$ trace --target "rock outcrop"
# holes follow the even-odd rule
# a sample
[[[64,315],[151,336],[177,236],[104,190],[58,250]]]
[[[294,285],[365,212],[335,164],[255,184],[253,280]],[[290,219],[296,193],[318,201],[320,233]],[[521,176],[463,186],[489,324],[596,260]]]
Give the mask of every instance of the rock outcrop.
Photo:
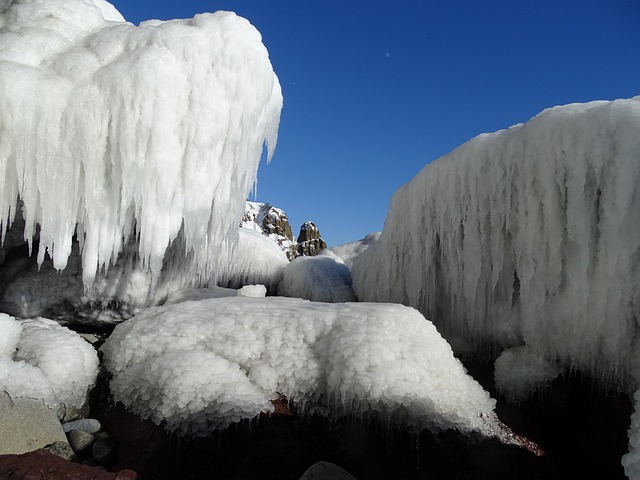
[[[297,242],[297,251],[300,256],[314,256],[319,254],[323,249],[327,248],[327,244],[323,239],[317,226],[311,221],[306,221],[301,227]]]
[[[252,202],[248,201],[245,208],[245,212],[240,225],[243,228],[258,231],[271,238],[280,246],[290,261],[297,256],[297,250],[290,223],[284,211],[267,203]]]

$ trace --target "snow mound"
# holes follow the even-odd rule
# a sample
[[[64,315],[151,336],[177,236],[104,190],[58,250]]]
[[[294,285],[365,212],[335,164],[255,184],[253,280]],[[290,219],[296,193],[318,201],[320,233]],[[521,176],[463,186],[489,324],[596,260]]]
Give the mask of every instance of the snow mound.
[[[239,232],[239,241],[236,251],[230,252],[229,265],[225,273],[217,277],[217,284],[224,287],[239,288],[245,285],[260,284],[264,285],[271,291],[275,291],[276,287],[283,277],[284,273],[289,261],[285,253],[274,240],[258,232],[241,228]]]
[[[95,382],[98,370],[98,358],[95,349],[79,335],[51,320],[41,318],[18,321],[8,315],[0,313],[0,391],[5,390],[13,397],[21,397],[42,398],[47,405],[58,410],[60,416],[68,419],[74,416],[86,403],[88,391]]]
[[[273,411],[272,401],[283,395],[297,403],[301,409],[320,410],[327,414],[353,414],[376,413],[384,418],[398,420],[416,428],[475,430],[493,435],[495,427],[493,412],[495,401],[470,377],[432,324],[414,309],[400,305],[355,303],[341,304],[317,303],[282,297],[254,298],[228,297],[150,308],[118,326],[103,346],[104,364],[113,376],[110,387],[114,398],[136,413],[182,435],[202,436],[237,421]]]
[[[223,254],[234,247],[246,197],[255,181],[260,156],[266,143],[270,160],[276,143],[282,100],[281,90],[258,31],[249,22],[230,12],[197,15],[193,19],[143,22],[137,27],[124,21],[112,5],[100,0],[30,0],[2,3],[0,10],[0,77],[3,85],[0,95],[0,209],[2,237],[16,215],[16,202],[20,197],[25,224],[24,237],[31,241],[39,225],[38,264],[49,254],[56,269],[65,269],[76,232],[81,245],[84,287],[91,287],[97,272],[113,264],[129,239],[138,240],[134,266],[150,272],[150,284],[155,284],[162,269],[181,268],[186,261],[193,267],[185,281],[204,280],[224,271]],[[164,258],[168,246],[177,242],[181,261]]]
[[[349,269],[335,254],[323,254],[316,256],[302,256],[291,261],[284,270],[284,276],[278,287],[278,294],[283,296],[307,299],[313,301],[334,303],[355,301],[356,297],[353,292],[351,274]]]
[[[605,384],[621,387],[628,379],[629,361],[640,315],[640,161],[640,96],[631,99],[574,104],[546,110],[526,123],[491,134],[480,135],[427,167],[394,194],[383,232],[378,241],[356,259],[353,269],[354,290],[359,299],[366,301],[399,302],[413,306],[432,319],[446,338],[462,337],[480,346],[506,348],[523,344],[541,358],[588,373]]]
[[[327,249],[340,258],[347,267],[352,268],[354,259],[360,254],[366,250],[369,246],[377,241],[381,234],[381,232],[374,232],[368,234],[362,239],[352,242]]]

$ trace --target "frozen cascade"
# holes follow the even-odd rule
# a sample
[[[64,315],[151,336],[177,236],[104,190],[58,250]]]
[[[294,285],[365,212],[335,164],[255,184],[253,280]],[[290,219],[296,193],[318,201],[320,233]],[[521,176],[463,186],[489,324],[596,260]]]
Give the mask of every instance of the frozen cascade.
[[[477,137],[427,167],[394,195],[381,237],[353,262],[353,289],[362,301],[400,302],[416,307],[432,320],[447,339],[480,347],[525,348],[506,350],[496,367],[496,384],[519,399],[568,367],[584,371],[606,386],[633,392],[640,387],[640,346],[637,339],[640,295],[640,96],[629,99],[573,104],[545,110],[525,124]],[[629,432],[630,452],[622,459],[629,478],[640,479],[640,389]]]
[[[601,101],[550,108],[524,124],[491,134],[480,135],[425,168],[415,178],[396,192],[380,239],[354,261],[353,274],[354,291],[362,301],[401,302],[415,307],[432,320],[447,339],[461,338],[478,346],[512,347],[526,344],[529,352],[556,363],[590,372],[598,379],[619,387],[628,377],[628,362],[640,312],[640,105],[640,97],[610,102]]]
[[[188,258],[193,268],[188,273],[204,279],[224,271],[225,251],[234,247],[245,200],[255,180],[260,156],[266,143],[270,160],[276,143],[283,96],[259,33],[249,22],[230,12],[197,15],[194,19],[144,22],[137,27],[125,21],[113,6],[101,0],[28,1],[0,3],[0,178],[4,179],[0,195],[0,233],[3,238],[15,215],[17,198],[22,200],[26,239],[31,240],[39,225],[39,264],[48,250],[57,270],[65,269],[75,231],[81,244],[84,288],[90,288],[98,272],[114,263],[129,239],[138,239],[135,265],[126,266],[150,271],[150,282],[155,284],[165,261],[165,269],[185,262],[165,258],[165,250],[173,243],[181,259]]]

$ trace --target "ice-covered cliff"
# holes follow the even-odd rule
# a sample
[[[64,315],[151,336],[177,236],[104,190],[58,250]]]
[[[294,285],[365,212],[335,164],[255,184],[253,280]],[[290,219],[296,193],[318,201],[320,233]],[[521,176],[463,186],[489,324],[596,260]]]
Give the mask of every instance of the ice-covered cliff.
[[[416,307],[431,320],[454,346],[471,345],[473,349],[505,350],[496,363],[496,384],[506,395],[523,397],[568,367],[588,374],[605,386],[632,391],[640,387],[640,347],[637,334],[640,311],[640,96],[632,99],[575,104],[548,109],[524,124],[473,139],[425,168],[394,195],[381,237],[353,262],[353,287],[359,299],[367,301],[399,302]],[[630,432],[632,453],[625,457],[626,472],[633,478],[640,478],[638,449],[640,433],[636,412]]]
[[[525,345],[541,356],[594,374],[618,385],[629,372],[628,363],[640,314],[640,112],[640,97],[612,102],[600,101],[548,109],[524,124],[491,134],[481,135],[428,166],[394,195],[381,238],[357,259],[353,268],[354,288],[360,300],[393,301],[415,306],[434,322],[447,338],[461,337],[478,345],[505,347]]]

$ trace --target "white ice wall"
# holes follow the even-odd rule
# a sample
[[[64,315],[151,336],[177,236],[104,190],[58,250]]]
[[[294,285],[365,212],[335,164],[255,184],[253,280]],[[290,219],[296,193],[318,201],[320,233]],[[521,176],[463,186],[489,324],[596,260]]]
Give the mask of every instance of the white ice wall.
[[[607,381],[618,384],[626,376],[640,309],[640,97],[624,100],[569,105],[546,110],[523,125],[477,137],[427,167],[394,195],[381,238],[357,259],[353,268],[354,291],[360,300],[401,302],[416,307],[435,323],[447,338],[500,347],[523,345],[542,358],[583,369]]]
[[[35,0],[0,3],[0,232],[4,234],[14,218],[17,196],[24,200],[25,238],[30,239],[40,225],[40,263],[47,248],[57,269],[65,268],[76,226],[82,249],[84,287],[90,287],[98,270],[114,262],[130,235],[137,234],[139,263],[151,271],[152,282],[158,278],[166,248],[180,235],[182,254],[195,266],[194,273],[204,280],[223,269],[221,253],[237,240],[237,228],[246,198],[254,181],[264,143],[271,157],[276,142],[282,99],[280,87],[258,32],[247,21],[229,12],[197,15],[194,19],[144,23],[137,27],[125,22],[113,7],[104,1]]]

